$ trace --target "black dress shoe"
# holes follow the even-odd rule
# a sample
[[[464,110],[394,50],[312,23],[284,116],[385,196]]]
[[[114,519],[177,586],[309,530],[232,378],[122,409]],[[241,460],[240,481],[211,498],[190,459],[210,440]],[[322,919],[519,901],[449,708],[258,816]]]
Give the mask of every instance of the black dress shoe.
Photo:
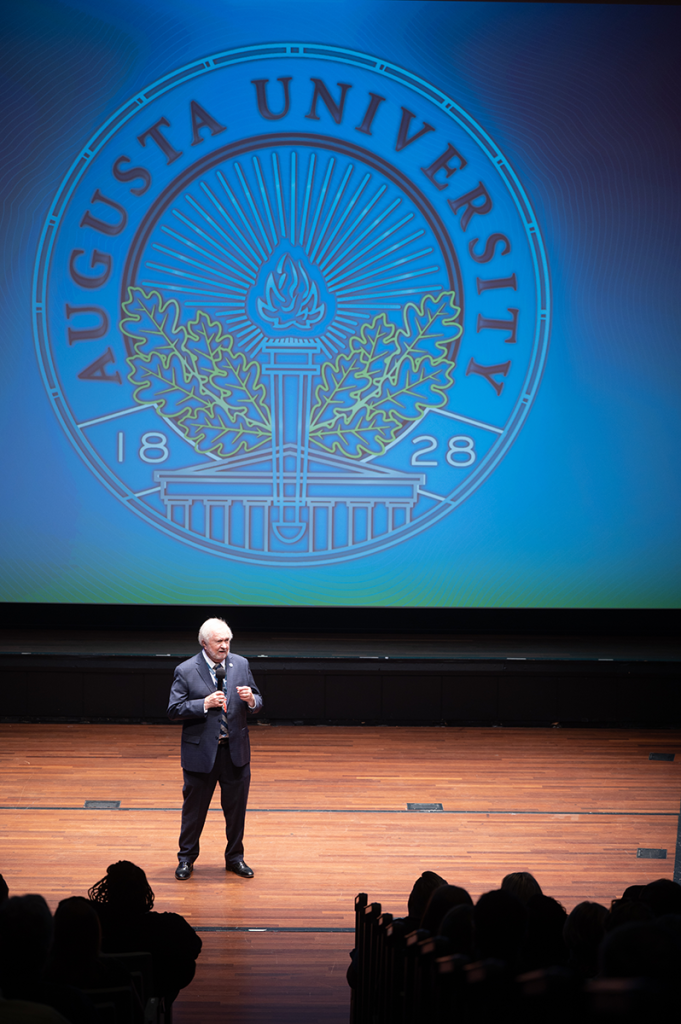
[[[179,880],[186,880],[190,878],[193,870],[193,863],[189,861],[180,861],[175,872],[175,877]]]
[[[253,870],[242,860],[238,861],[226,863],[226,870],[231,871],[244,878],[252,878],[254,874]]]

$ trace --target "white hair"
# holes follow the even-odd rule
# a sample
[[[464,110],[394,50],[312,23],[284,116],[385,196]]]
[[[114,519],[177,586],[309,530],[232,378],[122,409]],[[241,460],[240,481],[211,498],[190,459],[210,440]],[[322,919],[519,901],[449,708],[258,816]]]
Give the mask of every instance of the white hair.
[[[231,630],[227,623],[222,618],[208,618],[202,625],[199,630],[198,637],[199,642],[202,646],[204,641],[226,629],[231,641],[233,635]]]

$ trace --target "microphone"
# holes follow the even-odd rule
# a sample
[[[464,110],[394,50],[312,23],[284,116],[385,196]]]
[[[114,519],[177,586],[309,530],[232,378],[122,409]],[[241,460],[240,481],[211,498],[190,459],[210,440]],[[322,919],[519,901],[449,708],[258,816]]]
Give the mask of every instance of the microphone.
[[[222,691],[224,693],[223,685],[226,674],[225,668],[223,664],[219,664],[215,666],[215,671],[217,683],[217,689]],[[224,707],[226,707],[226,694],[225,697],[225,703]]]
[[[226,694],[222,688],[222,685],[224,681],[225,673],[223,665],[215,665],[215,677],[217,681],[216,693],[222,693],[224,697],[224,701],[223,705],[219,705],[222,711],[225,711],[227,704],[227,698]]]

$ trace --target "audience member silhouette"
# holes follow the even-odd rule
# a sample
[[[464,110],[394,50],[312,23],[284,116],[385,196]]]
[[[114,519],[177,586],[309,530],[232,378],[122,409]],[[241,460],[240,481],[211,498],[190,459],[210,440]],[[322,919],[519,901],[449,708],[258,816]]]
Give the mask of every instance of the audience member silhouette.
[[[564,926],[568,916],[563,906],[552,897],[536,894],[529,899],[526,905],[528,916],[528,929],[526,945],[522,955],[522,967],[524,971],[536,970],[553,966],[563,966],[567,961],[567,952],[563,935]]]
[[[622,900],[637,901],[640,899],[640,894],[646,886],[639,884],[635,884],[627,887],[624,891],[621,898]]]
[[[559,902],[543,894],[537,881],[528,871],[506,874],[501,889],[482,894],[475,907],[466,889],[449,884],[433,871],[426,871],[416,880],[409,897],[405,925],[447,938],[452,952],[474,959],[502,960],[511,973],[567,965],[577,978],[648,979],[670,993],[678,983],[678,966],[681,961],[681,886],[667,879],[626,888],[621,898],[613,900],[609,911],[599,903],[583,901],[568,916]],[[110,865],[105,876],[89,890],[89,900],[76,896],[61,901],[53,918],[43,897],[36,895],[9,898],[8,886],[0,874],[0,1024],[98,1024],[93,1002],[80,990],[129,984],[127,970],[100,957],[102,948],[107,952],[149,951],[153,956],[154,993],[170,1003],[193,978],[202,940],[179,914],[153,912],[154,896],[143,870],[127,860]],[[347,979],[354,982],[354,960]]]
[[[528,913],[526,908],[518,897],[508,889],[500,889],[488,892],[482,895],[475,906],[473,915],[475,952],[479,959],[493,958],[504,962],[510,970],[516,971],[526,940],[528,924]]]
[[[42,986],[52,941],[53,925],[51,913],[45,900],[39,894],[8,898],[0,906],[0,987],[7,998],[32,999],[38,987]]]
[[[83,897],[75,896],[60,901],[54,916],[54,936],[48,973],[49,978],[82,989],[92,989],[130,986],[129,972],[119,964],[101,958],[101,928],[99,918],[93,904]]]
[[[539,884],[531,873],[527,872],[513,872],[504,877],[501,884],[501,889],[512,892],[525,906],[533,896],[542,896],[542,890]]]
[[[569,915],[564,927],[564,938],[568,953],[568,966],[581,978],[592,978],[598,973],[598,955],[599,947],[605,933],[605,925],[608,915],[607,909],[599,903],[584,901],[576,906]]]
[[[655,925],[666,938],[670,945],[671,952],[672,976],[668,979],[672,985],[679,989],[679,966],[681,963],[681,915],[677,914],[668,914],[660,917],[655,920]]]
[[[447,884],[445,879],[431,871],[424,871],[415,882],[408,898],[408,916],[400,920],[405,934],[419,928],[430,897],[435,890],[442,886]],[[357,980],[357,951],[354,947],[349,954],[351,961],[346,973],[346,979],[350,988],[355,988]]]
[[[420,924],[426,933],[446,939],[448,953],[465,956],[472,965],[463,989],[456,977],[464,978],[460,963],[442,956],[443,971],[415,973],[426,999],[457,1019],[492,1021],[526,1013],[531,1020],[575,1021],[581,1015],[600,1022],[614,1013],[618,1020],[641,1019],[641,1010],[648,1006],[663,1020],[675,1013],[679,992],[679,965],[681,961],[681,886],[667,879],[627,888],[619,899],[613,899],[610,911],[597,902],[583,901],[569,915],[558,901],[543,894],[535,878],[526,871],[505,876],[501,889],[482,894],[474,907],[466,890],[445,883],[433,889]],[[372,977],[379,1002],[384,998],[385,977],[390,976],[391,950],[407,948],[398,933],[398,946],[388,943],[388,961],[372,961],[380,947],[368,943],[369,960],[364,962],[361,978]],[[399,1005],[404,998],[404,1013],[411,1014],[399,968],[396,987],[387,1006]],[[428,884],[439,878],[425,872],[415,885],[410,900],[410,912]],[[585,984],[596,977],[603,979],[604,988]],[[423,943],[424,954],[432,955],[433,943]],[[622,988],[606,988],[609,980],[622,982]],[[414,1020],[431,1020],[416,1009]],[[501,961],[505,969],[498,963],[475,965],[477,961]],[[418,955],[420,944],[409,947]]]
[[[652,921],[654,917],[652,910],[639,900],[632,900],[622,898],[613,900],[605,924],[606,933],[626,924],[633,923]]]
[[[681,885],[669,879],[659,879],[645,886],[640,893],[639,900],[650,908],[656,918],[666,914],[681,914]]]
[[[446,880],[433,871],[426,870],[415,881],[408,899],[408,910],[407,917],[403,919],[406,929],[414,930],[420,927],[422,919],[431,896],[436,889],[447,884]]]
[[[606,934],[600,948],[600,974],[610,978],[638,978],[643,977],[663,982],[673,982],[678,980],[679,964],[679,953],[678,930],[667,929],[659,924],[664,918],[651,921],[640,921],[623,925]]]
[[[439,934],[448,939],[451,953],[466,956],[471,958],[474,952],[473,927],[473,920],[474,908],[472,902],[468,904],[464,903],[451,907],[444,916],[439,927]]]
[[[154,994],[172,1002],[182,988],[186,987],[194,977],[196,959],[201,951],[202,943],[200,938],[183,917],[177,914],[153,912],[154,896],[143,870],[129,861],[119,861],[107,867],[107,874],[89,890],[88,894],[94,905],[100,920],[102,931],[102,949],[106,952],[150,951],[153,959]]]
[[[70,1024],[97,1024],[97,1015],[93,1004],[82,992],[61,982],[47,979],[47,970],[53,935],[53,919],[46,902],[41,895],[32,894],[8,899],[0,906],[0,989],[7,1000],[21,1000],[50,1006],[63,1015]]]
[[[432,892],[422,918],[420,927],[426,930],[432,935],[439,935],[441,922],[447,912],[452,908],[459,905],[473,905],[473,901],[466,890],[458,886],[446,884],[438,887]]]

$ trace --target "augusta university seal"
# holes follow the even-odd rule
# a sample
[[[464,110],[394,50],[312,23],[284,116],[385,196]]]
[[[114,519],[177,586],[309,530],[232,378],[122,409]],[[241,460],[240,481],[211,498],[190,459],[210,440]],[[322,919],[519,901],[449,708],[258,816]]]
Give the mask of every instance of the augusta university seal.
[[[512,169],[489,136],[452,98],[401,68],[370,56],[329,46],[282,43],[224,52],[181,68],[150,86],[113,115],[78,155],[56,196],[43,230],[35,269],[34,333],[45,383],[59,419],[95,475],[134,512],[163,532],[215,555],[272,565],[341,561],[403,542],[453,512],[495,469],[524,422],[539,383],[548,341],[550,287],[541,236],[528,199]]]

